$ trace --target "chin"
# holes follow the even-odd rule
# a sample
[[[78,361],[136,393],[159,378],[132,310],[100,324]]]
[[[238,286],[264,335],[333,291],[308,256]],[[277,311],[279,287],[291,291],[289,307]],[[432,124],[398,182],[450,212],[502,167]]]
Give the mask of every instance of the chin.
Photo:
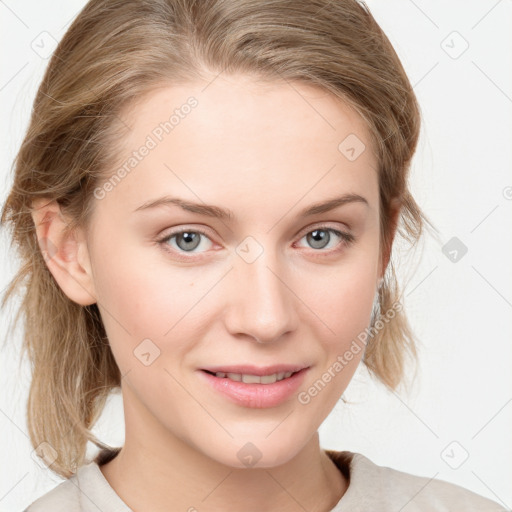
[[[288,462],[295,457],[302,447],[300,443],[290,435],[289,430],[282,435],[275,434],[274,438],[270,439],[274,434],[268,435],[268,433],[260,436],[247,436],[243,439],[239,437],[234,439],[230,439],[228,443],[221,443],[217,442],[213,452],[210,448],[202,452],[219,463],[229,467],[244,469],[248,469],[253,468],[258,469],[278,467]]]

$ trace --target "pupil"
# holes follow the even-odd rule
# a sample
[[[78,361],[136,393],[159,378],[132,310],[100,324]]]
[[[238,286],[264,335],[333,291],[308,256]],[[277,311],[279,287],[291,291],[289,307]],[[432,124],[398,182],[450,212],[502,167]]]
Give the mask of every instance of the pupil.
[[[184,250],[191,249],[193,249],[197,247],[200,239],[200,237],[197,233],[189,232],[184,232],[179,235],[178,240],[183,240],[185,241],[185,245]],[[194,239],[197,239],[195,244],[194,246]],[[191,242],[193,246],[194,247],[190,247]]]
[[[322,248],[325,244],[326,239],[328,243],[330,237],[329,233],[325,230],[321,229],[319,229],[312,231],[309,236],[312,240],[311,245],[316,248]]]

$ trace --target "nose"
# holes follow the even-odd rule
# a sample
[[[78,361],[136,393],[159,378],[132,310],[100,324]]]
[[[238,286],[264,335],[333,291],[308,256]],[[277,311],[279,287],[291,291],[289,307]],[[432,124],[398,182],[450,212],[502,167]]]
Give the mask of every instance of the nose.
[[[296,328],[298,318],[296,309],[298,300],[293,291],[290,281],[290,273],[284,269],[285,265],[276,258],[271,251],[266,250],[254,261],[250,263],[240,257],[236,256],[233,270],[230,274],[230,289],[228,293],[227,309],[225,311],[225,321],[227,329],[235,337],[247,337],[259,343],[268,343],[279,340],[282,336]]]

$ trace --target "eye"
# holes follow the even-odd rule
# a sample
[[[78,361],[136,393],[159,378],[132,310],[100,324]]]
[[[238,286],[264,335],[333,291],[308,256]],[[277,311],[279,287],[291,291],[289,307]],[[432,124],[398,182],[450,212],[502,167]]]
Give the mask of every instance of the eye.
[[[193,253],[194,250],[201,245],[202,239],[206,239],[211,241],[205,232],[197,229],[182,229],[182,230],[171,233],[156,241],[164,246],[165,250],[170,250],[169,245],[176,252],[180,252]],[[167,242],[175,240],[174,244],[170,244]]]
[[[198,252],[205,252],[211,248],[213,243],[206,232],[197,228],[193,229],[183,229],[169,233],[157,240],[157,243],[163,246],[164,250],[171,252],[179,258],[184,253],[194,254]],[[300,240],[305,239],[311,248],[316,249],[314,252],[335,252],[352,243],[356,239],[352,234],[343,232],[327,226],[319,226],[312,230],[311,229],[302,236]],[[204,240],[208,241],[202,251],[195,251],[201,245]],[[328,250],[334,246],[336,248],[332,251]],[[330,243],[334,241],[334,245]],[[187,259],[186,255],[183,259]]]
[[[329,243],[334,239],[335,242],[334,247],[337,245],[348,245],[354,241],[355,237],[351,234],[343,232],[327,226],[320,226],[312,230],[311,230],[304,235],[301,239],[306,239],[307,243],[314,249],[324,250],[329,248]],[[336,238],[341,241],[336,244]]]

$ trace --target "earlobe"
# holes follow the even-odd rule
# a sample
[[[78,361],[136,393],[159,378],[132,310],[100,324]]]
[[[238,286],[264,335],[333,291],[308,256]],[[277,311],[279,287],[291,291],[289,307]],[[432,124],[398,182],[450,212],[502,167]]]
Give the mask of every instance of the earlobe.
[[[47,266],[61,289],[73,301],[81,305],[89,305],[97,302],[92,275],[87,245],[83,231],[76,229],[66,235],[65,229],[68,225],[57,201],[41,198],[33,201],[32,218],[36,229],[36,233],[40,249]]]

